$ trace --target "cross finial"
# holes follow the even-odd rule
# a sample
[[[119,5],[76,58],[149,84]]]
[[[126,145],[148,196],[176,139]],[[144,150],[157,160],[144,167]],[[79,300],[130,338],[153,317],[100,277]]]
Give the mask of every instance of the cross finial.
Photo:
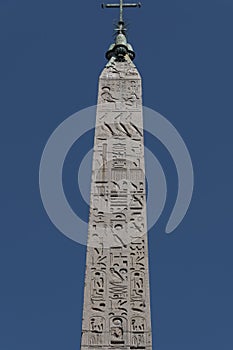
[[[115,40],[115,44],[111,45],[109,49],[106,54],[106,58],[109,60],[113,57],[114,57],[119,61],[125,61],[125,57],[128,53],[128,57],[132,60],[135,58],[135,54],[132,47],[129,43],[127,43],[126,33],[126,29],[123,17],[123,9],[126,8],[130,8],[141,7],[141,3],[124,3],[124,0],[119,0],[119,3],[107,4],[102,4],[102,8],[119,8],[120,10],[120,17],[117,28],[116,29],[117,34]]]
[[[141,7],[141,3],[124,3],[124,1],[122,0],[120,0],[120,3],[118,4],[102,4],[102,8],[119,8],[120,10],[120,15],[119,24],[123,25],[124,24],[123,15],[123,9],[126,8],[130,8]]]

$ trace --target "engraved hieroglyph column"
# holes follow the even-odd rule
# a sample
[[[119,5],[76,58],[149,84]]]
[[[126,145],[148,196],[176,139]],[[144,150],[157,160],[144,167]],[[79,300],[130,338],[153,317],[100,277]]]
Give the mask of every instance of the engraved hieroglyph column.
[[[116,37],[116,43],[111,46],[107,54],[109,60],[100,77],[99,86],[93,158],[89,224],[84,299],[81,350],[110,349],[152,349],[150,309],[148,255],[146,213],[146,195],[143,134],[142,95],[141,78],[133,62],[134,54],[132,47],[127,43],[125,35],[121,33]]]

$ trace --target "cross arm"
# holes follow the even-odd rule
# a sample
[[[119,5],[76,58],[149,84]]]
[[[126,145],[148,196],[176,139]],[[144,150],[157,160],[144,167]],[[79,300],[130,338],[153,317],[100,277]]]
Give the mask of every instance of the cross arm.
[[[133,8],[138,7],[140,8],[142,6],[140,2],[138,3],[127,3],[122,5],[122,7],[128,8],[132,7],[130,8],[135,7]],[[120,4],[102,4],[102,8],[119,8],[121,7]]]

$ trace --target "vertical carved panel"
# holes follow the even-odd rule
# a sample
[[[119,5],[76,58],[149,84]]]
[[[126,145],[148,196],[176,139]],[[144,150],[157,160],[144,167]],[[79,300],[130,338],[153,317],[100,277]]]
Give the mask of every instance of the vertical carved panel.
[[[89,341],[89,345],[92,346],[100,346],[104,344],[104,334],[106,330],[105,324],[105,320],[103,317],[99,316],[92,316],[90,320],[90,326]]]
[[[127,319],[123,317],[119,316],[115,317],[111,317],[110,320],[110,344],[108,345],[117,346],[117,347],[120,346],[127,345],[127,335],[128,337],[127,331],[128,327],[127,326]]]
[[[145,348],[146,344],[146,335],[145,330],[146,332],[146,321],[144,317],[136,316],[131,318],[131,344],[133,349],[141,349]]]

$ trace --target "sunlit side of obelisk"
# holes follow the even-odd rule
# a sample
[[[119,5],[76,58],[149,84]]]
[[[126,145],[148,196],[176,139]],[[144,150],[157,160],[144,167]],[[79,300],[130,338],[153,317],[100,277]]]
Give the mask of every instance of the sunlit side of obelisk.
[[[88,239],[84,296],[81,350],[114,349],[152,349],[151,334],[150,300],[146,213],[146,197],[143,130],[142,95],[141,78],[133,62],[135,54],[131,45],[127,42],[125,26],[123,20],[123,7],[138,7],[140,4],[124,4],[121,0],[119,5],[115,4],[104,5],[104,7],[120,7],[120,16],[115,41],[110,47],[106,55],[108,61],[100,77],[99,82],[92,174]]]

